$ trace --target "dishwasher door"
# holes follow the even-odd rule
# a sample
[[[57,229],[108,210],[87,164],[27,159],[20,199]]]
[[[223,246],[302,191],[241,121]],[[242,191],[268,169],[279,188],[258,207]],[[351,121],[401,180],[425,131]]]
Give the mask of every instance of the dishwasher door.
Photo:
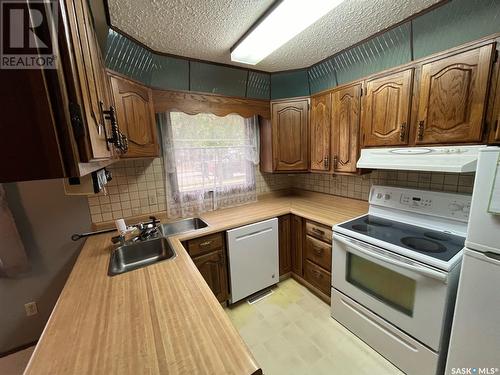
[[[273,218],[268,220],[248,225],[227,231],[227,239],[229,263],[231,294],[230,303],[234,303],[248,296],[272,285],[279,281],[278,243],[278,218]]]

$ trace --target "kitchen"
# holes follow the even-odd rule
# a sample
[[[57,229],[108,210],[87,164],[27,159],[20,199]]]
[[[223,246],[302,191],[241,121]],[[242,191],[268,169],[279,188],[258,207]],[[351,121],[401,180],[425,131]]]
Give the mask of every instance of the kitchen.
[[[154,373],[307,374],[421,374],[498,373],[500,345],[500,295],[494,286],[500,282],[500,158],[500,61],[500,4],[497,0],[341,1],[184,1],[140,2],[117,0],[45,1],[2,1],[1,91],[2,99],[0,193],[1,204],[0,289],[1,299],[0,374]]]

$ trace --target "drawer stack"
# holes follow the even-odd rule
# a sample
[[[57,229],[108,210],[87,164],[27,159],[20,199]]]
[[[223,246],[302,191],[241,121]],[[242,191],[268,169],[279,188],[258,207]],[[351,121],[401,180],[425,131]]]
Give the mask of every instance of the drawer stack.
[[[328,296],[331,294],[331,277],[332,255],[332,231],[329,227],[310,221],[306,221],[305,230],[306,234],[305,238],[304,265],[304,280],[316,288],[322,293]]]

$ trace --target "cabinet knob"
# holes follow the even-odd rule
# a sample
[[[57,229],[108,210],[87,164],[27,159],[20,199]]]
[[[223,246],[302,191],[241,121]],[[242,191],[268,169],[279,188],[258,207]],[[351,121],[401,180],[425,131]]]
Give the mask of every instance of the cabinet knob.
[[[423,139],[424,131],[425,121],[421,120],[418,125],[418,136],[417,136],[419,141],[422,141]]]
[[[211,245],[212,241],[205,241],[203,242],[202,242],[198,245],[201,247],[206,247]]]

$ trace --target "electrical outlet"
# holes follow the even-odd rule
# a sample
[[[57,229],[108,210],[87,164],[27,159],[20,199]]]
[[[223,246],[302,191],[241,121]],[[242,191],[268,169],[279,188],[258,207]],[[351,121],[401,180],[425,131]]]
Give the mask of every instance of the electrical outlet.
[[[27,317],[32,316],[38,314],[38,310],[36,302],[29,302],[24,305],[26,314]]]

